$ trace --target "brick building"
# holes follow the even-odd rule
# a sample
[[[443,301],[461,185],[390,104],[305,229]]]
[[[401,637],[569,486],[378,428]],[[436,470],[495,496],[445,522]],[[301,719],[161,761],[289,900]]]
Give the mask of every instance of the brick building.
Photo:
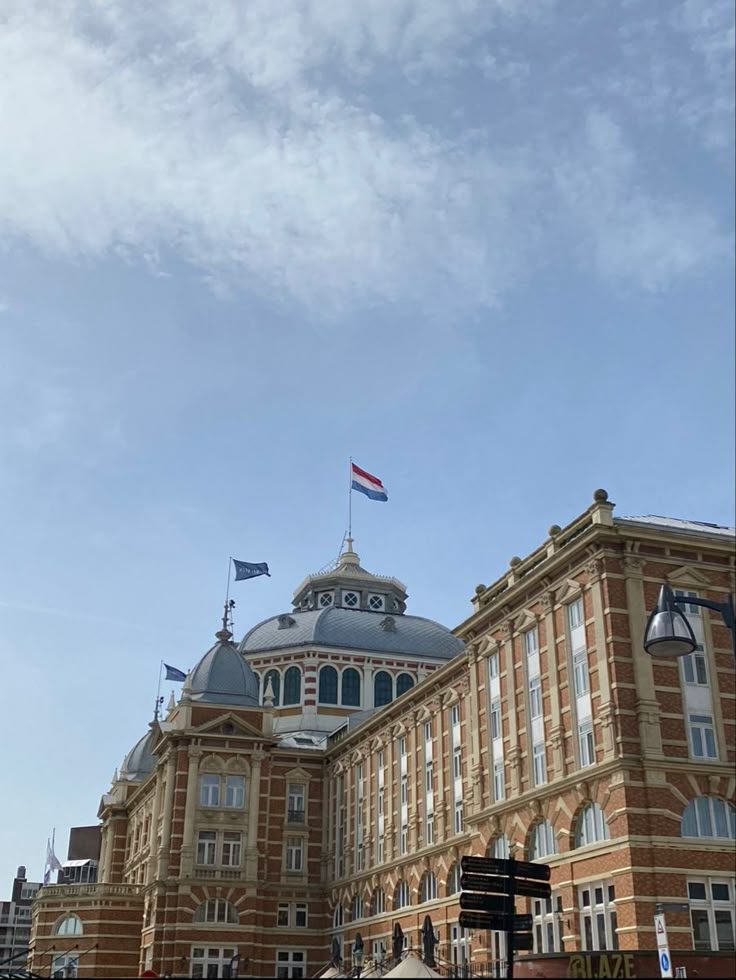
[[[41,886],[40,882],[31,882],[26,879],[26,867],[19,865],[11,890],[10,900],[0,902],[0,976],[6,971],[24,968],[30,939],[32,906],[34,897]]]
[[[719,617],[693,605],[687,609],[700,647],[676,662],[652,660],[640,645],[647,616],[665,579],[677,591],[721,601],[734,586],[734,530],[662,518],[615,518],[605,491],[597,491],[592,505],[565,527],[552,526],[546,542],[489,586],[477,586],[471,616],[453,632],[405,613],[406,589],[397,581],[363,571],[350,544],[335,568],[308,578],[295,593],[292,611],[255,626],[236,647],[227,628],[189,676],[180,696],[131,751],[101,802],[102,842],[99,884],[44,888],[34,906],[33,967],[54,961],[67,941],[81,976],[133,976],[144,968],[184,976],[226,975],[237,956],[240,976],[310,976],[326,964],[335,939],[347,959],[357,931],[377,960],[390,948],[394,924],[400,922],[408,945],[418,946],[421,923],[430,915],[444,961],[498,969],[505,953],[502,934],[465,933],[458,925],[459,860],[464,854],[515,856],[552,865],[552,899],[521,901],[534,916],[535,952],[517,962],[517,975],[658,975],[652,914],[660,902],[686,906],[667,915],[672,961],[708,975],[733,976],[736,871],[735,670],[730,634]]]

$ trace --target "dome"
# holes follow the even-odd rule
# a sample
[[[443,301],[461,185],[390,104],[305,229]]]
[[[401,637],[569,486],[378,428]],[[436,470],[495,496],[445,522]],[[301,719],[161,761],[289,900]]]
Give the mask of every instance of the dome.
[[[258,706],[258,681],[253,671],[230,641],[228,631],[221,631],[218,635],[218,641],[202,658],[189,676],[185,689],[191,700],[201,703],[217,703],[221,704]]]
[[[448,659],[462,652],[463,642],[448,629],[435,621],[405,614],[395,616],[381,612],[340,608],[332,606],[323,609],[297,611],[272,617],[255,626],[245,635],[238,648],[243,655],[302,646],[321,646],[362,650],[382,653],[414,655],[423,659]]]
[[[122,767],[130,780],[142,780],[152,773],[157,763],[152,751],[157,735],[152,726],[147,733],[138,741],[126,756]]]

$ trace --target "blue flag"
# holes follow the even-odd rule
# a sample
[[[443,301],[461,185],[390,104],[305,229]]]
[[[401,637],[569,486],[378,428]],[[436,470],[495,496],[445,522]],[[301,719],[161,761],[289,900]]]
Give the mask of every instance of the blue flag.
[[[165,679],[168,680],[178,681],[182,682],[186,680],[186,673],[174,667],[164,663],[166,671]]]
[[[251,563],[237,560],[233,558],[232,560],[234,564],[236,573],[235,578],[236,581],[256,577],[262,575],[270,576],[270,574],[267,563]]]

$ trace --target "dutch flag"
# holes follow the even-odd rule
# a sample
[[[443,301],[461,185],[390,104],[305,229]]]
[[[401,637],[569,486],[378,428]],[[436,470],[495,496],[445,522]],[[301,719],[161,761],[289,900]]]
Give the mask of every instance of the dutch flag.
[[[352,474],[352,478],[351,489],[361,492],[373,500],[384,501],[388,499],[386,490],[380,479],[363,470],[355,464],[351,462]]]

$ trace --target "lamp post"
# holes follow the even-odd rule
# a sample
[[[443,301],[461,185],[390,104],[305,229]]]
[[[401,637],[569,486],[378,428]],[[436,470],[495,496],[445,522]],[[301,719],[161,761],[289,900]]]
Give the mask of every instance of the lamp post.
[[[360,933],[356,933],[352,951],[352,959],[354,967],[357,968],[356,977],[360,978],[364,955],[364,943]]]
[[[719,612],[731,633],[734,656],[736,657],[736,619],[733,595],[729,594],[726,602],[722,603],[690,596],[680,598],[675,596],[669,585],[662,584],[656,606],[649,617],[645,631],[643,644],[645,649],[650,655],[660,657],[679,657],[692,653],[697,647],[696,639],[682,607],[690,604],[712,609]]]

